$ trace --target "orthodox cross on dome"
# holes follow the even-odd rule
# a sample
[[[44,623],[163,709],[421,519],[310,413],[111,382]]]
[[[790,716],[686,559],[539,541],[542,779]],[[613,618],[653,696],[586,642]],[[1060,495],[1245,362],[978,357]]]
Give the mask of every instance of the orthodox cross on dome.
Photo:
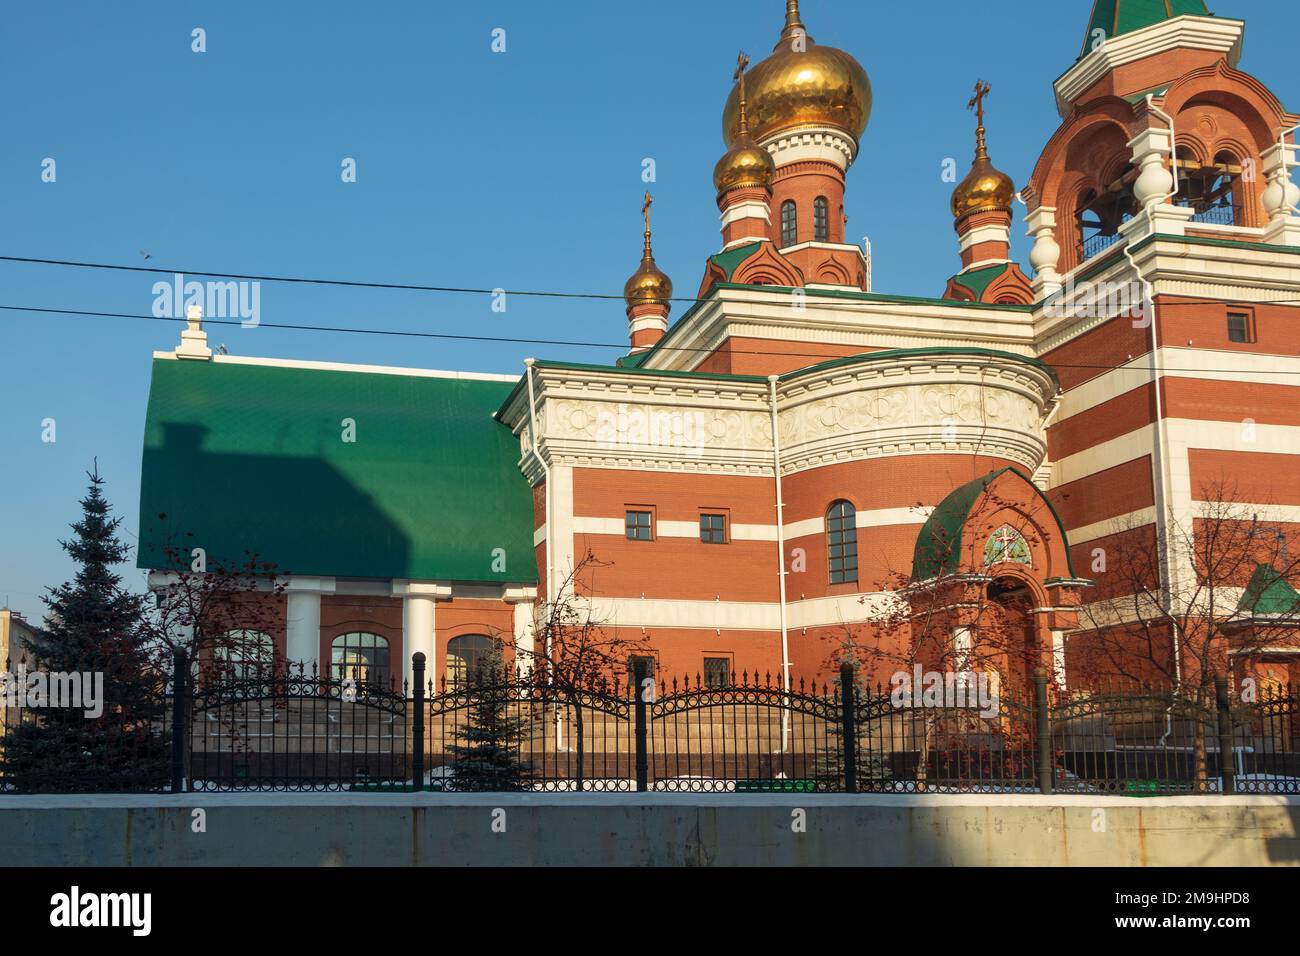
[[[1029,547],[1023,535],[1009,525],[1002,525],[989,539],[986,545],[984,557],[986,566],[1010,563],[1032,565],[1032,557]]]
[[[738,66],[733,77],[739,84],[738,99],[738,111],[739,137],[748,136],[749,132],[746,109],[745,73],[750,62],[749,58],[742,50],[737,57]]]
[[[645,225],[644,238],[644,259],[648,260],[652,259],[651,242],[650,208],[653,203],[653,198],[648,191],[645,194],[642,210]]]
[[[991,85],[979,79],[975,86],[975,94],[969,102],[967,108],[976,112],[977,116],[977,156],[986,155],[986,138],[984,101],[991,91]]]

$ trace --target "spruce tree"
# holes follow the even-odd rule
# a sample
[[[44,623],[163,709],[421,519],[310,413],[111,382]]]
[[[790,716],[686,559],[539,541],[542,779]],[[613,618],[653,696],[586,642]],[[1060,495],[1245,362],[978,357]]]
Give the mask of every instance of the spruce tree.
[[[43,631],[34,639],[32,650],[40,669],[53,673],[103,674],[102,714],[88,718],[82,708],[43,707],[24,710],[9,733],[5,749],[6,783],[19,791],[125,791],[159,789],[167,782],[169,749],[163,735],[165,708],[163,675],[150,658],[141,623],[145,599],[124,589],[115,567],[128,559],[129,550],[117,536],[121,518],[112,516],[97,467],[89,476],[89,490],[81,501],[82,517],[72,527],[74,535],[60,544],[77,565],[76,577],[42,596],[47,609]],[[20,662],[10,662],[10,671],[16,670]]]
[[[528,789],[531,767],[519,759],[519,743],[528,735],[524,720],[510,709],[513,686],[498,642],[494,641],[486,655],[466,676],[466,690],[471,697],[465,726],[456,728],[454,736],[458,743],[447,746],[454,759],[451,783],[454,789],[464,791],[508,792]]]

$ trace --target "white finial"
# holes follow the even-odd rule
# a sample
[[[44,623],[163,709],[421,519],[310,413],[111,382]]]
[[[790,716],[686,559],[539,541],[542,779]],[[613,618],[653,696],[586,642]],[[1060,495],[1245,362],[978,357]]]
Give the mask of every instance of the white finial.
[[[213,351],[208,347],[206,334],[202,328],[202,307],[197,303],[191,303],[187,308],[186,319],[187,325],[181,336],[181,342],[175,353],[178,358],[202,360],[211,360]]]

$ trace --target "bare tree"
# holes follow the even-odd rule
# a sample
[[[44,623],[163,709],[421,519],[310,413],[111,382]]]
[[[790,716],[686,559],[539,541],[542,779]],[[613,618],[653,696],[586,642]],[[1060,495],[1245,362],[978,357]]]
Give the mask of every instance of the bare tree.
[[[593,600],[596,574],[609,565],[588,552],[557,585],[555,598],[540,605],[532,649],[519,648],[517,654],[535,682],[545,685],[549,694],[565,702],[573,716],[576,789],[583,790],[585,777],[585,710],[592,695],[617,693],[632,656],[649,656],[652,650],[641,632],[630,638],[622,630],[609,628],[597,618]],[[561,715],[557,712],[557,735],[562,731]]]

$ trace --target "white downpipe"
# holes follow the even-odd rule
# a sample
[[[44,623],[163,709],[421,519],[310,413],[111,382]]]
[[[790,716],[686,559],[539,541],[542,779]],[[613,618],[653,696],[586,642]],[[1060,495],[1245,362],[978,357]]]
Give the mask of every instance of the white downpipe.
[[[528,357],[525,361],[527,382],[530,441],[533,456],[542,469],[545,486],[545,515],[544,520],[546,547],[546,592],[547,614],[553,614],[554,586],[552,517],[552,501],[553,489],[548,465],[540,453],[540,437],[537,430],[535,407],[534,373],[535,359]],[[556,741],[558,750],[563,750],[563,724],[561,710],[556,708]],[[548,629],[545,651],[548,663],[552,652],[552,636]],[[553,679],[548,668],[548,680]]]
[[[769,378],[770,409],[774,459],[775,495],[779,598],[779,614],[781,634],[782,672],[782,687],[788,695],[791,685],[786,598],[786,573],[784,563],[784,509],[781,474],[781,451],[777,407],[777,388],[778,376],[772,374]],[[790,713],[788,707],[783,711],[782,730],[782,752],[787,751],[790,737]]]
[[[1166,601],[1171,617],[1173,613],[1173,589],[1175,564],[1169,526],[1170,511],[1168,439],[1161,392],[1163,373],[1157,309],[1153,287],[1142,273],[1126,242],[1123,251],[1143,289],[1143,301],[1150,310],[1153,385],[1156,423],[1156,488],[1160,499],[1157,515],[1158,532],[1166,566]],[[1173,180],[1173,190],[1158,201],[1148,204],[1144,210],[1150,219],[1154,217],[1154,207],[1177,195],[1180,180],[1177,163],[1176,130],[1174,118],[1154,105],[1154,94],[1148,94],[1146,99],[1148,110],[1166,121],[1170,134],[1170,164]],[[1176,687],[1181,689],[1183,678],[1180,634],[1175,626],[1171,631]],[[1161,739],[1162,746],[1172,731],[1171,714],[1167,714],[1165,735]]]

